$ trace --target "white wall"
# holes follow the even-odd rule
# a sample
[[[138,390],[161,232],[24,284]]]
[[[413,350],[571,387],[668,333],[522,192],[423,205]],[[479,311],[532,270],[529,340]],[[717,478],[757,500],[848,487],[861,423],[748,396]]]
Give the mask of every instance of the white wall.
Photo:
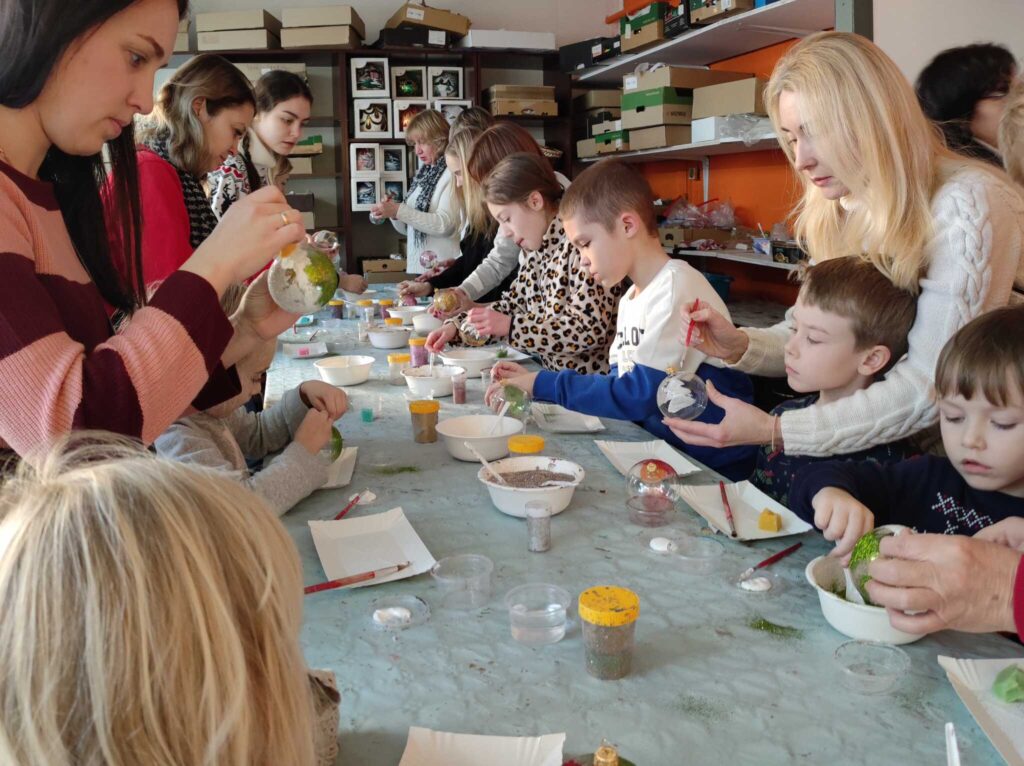
[[[553,31],[559,45],[610,33],[611,28],[604,24],[604,17],[622,8],[621,0],[432,0],[428,5],[460,13],[470,18],[475,27],[483,29],[504,29],[524,31]],[[282,7],[302,7],[343,3],[353,6],[367,25],[367,43],[375,42],[381,27],[400,5],[400,0],[192,0],[193,12],[264,8],[279,18]]]
[[[1024,63],[1024,0],[873,0],[874,41],[892,57],[909,79],[913,82],[923,67],[939,52],[948,48],[979,42],[993,42],[1007,46],[1020,62]]]

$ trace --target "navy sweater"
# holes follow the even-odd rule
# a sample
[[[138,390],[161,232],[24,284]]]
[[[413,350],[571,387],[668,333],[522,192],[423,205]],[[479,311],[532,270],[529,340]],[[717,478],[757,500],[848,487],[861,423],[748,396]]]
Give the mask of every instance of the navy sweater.
[[[905,525],[921,532],[970,535],[1005,518],[1024,515],[1024,500],[999,492],[977,490],[970,487],[947,459],[925,455],[895,464],[883,465],[867,462],[831,461],[810,465],[797,473],[790,490],[790,507],[799,516],[812,523],[814,514],[811,502],[818,491],[826,487],[835,487],[846,491],[874,513],[876,526],[893,523]]]

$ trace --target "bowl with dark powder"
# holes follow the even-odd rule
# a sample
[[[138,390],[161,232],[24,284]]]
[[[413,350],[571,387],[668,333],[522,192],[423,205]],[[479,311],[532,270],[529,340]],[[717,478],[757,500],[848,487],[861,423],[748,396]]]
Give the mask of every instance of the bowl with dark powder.
[[[552,514],[560,513],[570,504],[576,487],[581,483],[585,475],[583,468],[572,461],[542,456],[523,456],[508,458],[490,463],[492,467],[503,479],[498,481],[483,467],[478,473],[478,478],[486,487],[496,508],[509,515],[526,518],[526,503],[537,501],[548,503]]]

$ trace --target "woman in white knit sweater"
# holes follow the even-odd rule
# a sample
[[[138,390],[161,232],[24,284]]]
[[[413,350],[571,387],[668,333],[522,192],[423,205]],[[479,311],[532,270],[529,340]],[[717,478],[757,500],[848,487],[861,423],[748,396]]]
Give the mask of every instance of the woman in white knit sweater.
[[[973,317],[1009,302],[1014,289],[1024,288],[1024,201],[1002,173],[949,152],[925,117],[910,86],[894,63],[872,42],[852,34],[831,32],[815,34],[798,43],[778,64],[767,87],[766,100],[780,142],[805,187],[797,211],[795,232],[815,261],[861,252],[897,285],[918,293],[917,317],[909,336],[909,353],[880,381],[840,401],[789,411],[777,419],[753,406],[709,392],[710,398],[726,410],[726,418],[715,426],[674,420],[666,421],[682,440],[696,445],[783,444],[787,453],[820,456],[854,452],[903,438],[930,426],[938,419],[932,391],[935,362],[944,342]],[[792,309],[781,324],[765,329],[737,329],[710,308],[683,315],[683,324],[695,323],[698,348],[747,372],[780,377],[785,374],[784,344],[792,332]]]
[[[461,254],[460,245],[461,220],[457,205],[451,193],[452,177],[446,166],[445,155],[448,140],[449,124],[439,111],[427,110],[415,116],[406,128],[407,142],[412,145],[421,165],[414,178],[405,201],[400,204],[387,198],[371,208],[370,214],[376,218],[388,218],[396,230],[407,237],[407,271],[411,274],[421,274],[437,263],[458,258]],[[435,255],[421,258],[423,254],[429,252]]]

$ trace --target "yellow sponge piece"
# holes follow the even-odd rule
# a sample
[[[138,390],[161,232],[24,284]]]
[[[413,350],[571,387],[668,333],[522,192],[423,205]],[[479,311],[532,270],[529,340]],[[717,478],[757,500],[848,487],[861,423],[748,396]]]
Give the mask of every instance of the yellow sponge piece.
[[[758,525],[760,530],[771,532],[779,532],[782,528],[782,520],[780,515],[768,509],[765,509],[760,512]]]

